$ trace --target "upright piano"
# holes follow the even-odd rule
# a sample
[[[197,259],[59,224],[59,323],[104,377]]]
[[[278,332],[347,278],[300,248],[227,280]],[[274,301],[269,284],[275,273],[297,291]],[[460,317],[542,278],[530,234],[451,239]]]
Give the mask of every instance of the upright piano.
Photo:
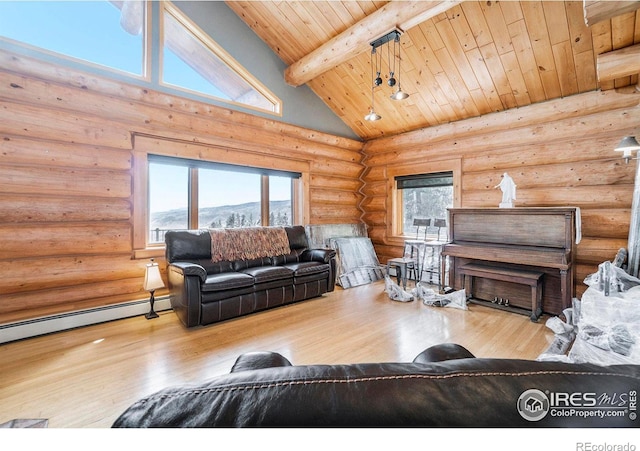
[[[576,241],[576,217],[580,211],[573,207],[540,208],[449,208],[449,243],[444,246],[442,253],[443,260],[448,259],[449,273],[449,285],[457,291],[465,287],[465,272],[470,268],[487,270],[475,272],[489,274],[493,273],[539,274],[541,293],[541,312],[559,316],[565,308],[571,307],[574,291],[574,264]],[[532,310],[531,287],[493,277],[473,277],[472,293],[465,293],[476,300],[506,306],[515,311],[519,309]]]

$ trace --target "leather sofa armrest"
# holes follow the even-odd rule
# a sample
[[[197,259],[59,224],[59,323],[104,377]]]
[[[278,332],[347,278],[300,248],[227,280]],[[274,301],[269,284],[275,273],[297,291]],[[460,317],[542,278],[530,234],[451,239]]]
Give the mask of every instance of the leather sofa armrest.
[[[324,263],[329,263],[336,255],[336,251],[332,249],[306,249],[301,256],[302,261],[316,261]]]
[[[268,352],[251,352],[243,354],[238,357],[231,370],[232,373],[243,371],[277,367],[292,366],[291,362],[280,354],[275,352]]]
[[[301,261],[314,261],[329,264],[329,277],[327,291],[331,292],[335,289],[336,277],[336,251],[332,249],[306,249],[301,255]]]
[[[438,362],[457,359],[472,358],[476,358],[472,353],[462,346],[454,343],[444,343],[429,347],[420,353],[413,361],[413,363],[427,363]]]
[[[207,274],[204,268],[200,265],[188,262],[175,262],[167,265],[167,275],[170,293],[170,300],[172,308],[178,317],[186,327],[192,327],[200,324],[201,308],[201,285],[206,279]]]
[[[183,276],[198,276],[202,282],[206,281],[207,274],[205,269],[202,266],[195,263],[187,262],[174,262],[169,265],[177,268],[181,272]]]

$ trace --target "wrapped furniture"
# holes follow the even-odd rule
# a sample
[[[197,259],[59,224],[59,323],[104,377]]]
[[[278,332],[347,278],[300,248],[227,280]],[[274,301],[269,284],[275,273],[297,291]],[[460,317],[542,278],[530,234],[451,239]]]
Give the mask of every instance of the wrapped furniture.
[[[331,248],[336,250],[336,283],[345,289],[374,282],[384,277],[384,268],[379,264],[372,242],[367,236],[366,226],[362,223],[356,224],[329,224],[307,225],[306,230],[313,247]]]
[[[343,237],[343,238],[330,239],[331,247],[335,249],[337,253],[337,283],[344,289],[371,283],[384,278],[385,273],[377,258],[373,245],[370,239],[366,237]]]

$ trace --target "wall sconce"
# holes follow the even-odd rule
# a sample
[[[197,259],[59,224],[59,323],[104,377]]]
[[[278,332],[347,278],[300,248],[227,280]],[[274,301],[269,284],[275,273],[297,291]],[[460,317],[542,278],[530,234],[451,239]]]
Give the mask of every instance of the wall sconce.
[[[154,262],[154,259],[151,259],[151,263],[148,263],[146,266],[145,276],[143,285],[143,289],[150,292],[150,311],[145,315],[146,319],[156,318],[159,316],[154,310],[154,293],[156,289],[163,288],[164,284],[161,277],[158,264]]]
[[[368,121],[375,121],[381,119],[381,116],[375,113],[374,100],[374,92],[375,88],[382,85],[383,81],[381,75],[382,57],[380,53],[376,50],[383,45],[393,41],[393,52],[390,45],[387,46],[387,61],[389,69],[389,78],[387,81],[388,86],[393,87],[397,86],[397,90],[389,97],[394,100],[403,100],[410,96],[401,90],[400,77],[401,56],[400,53],[400,38],[401,32],[396,29],[370,43],[372,47],[370,57],[372,86],[371,91],[371,105],[369,113],[363,118]],[[396,60],[397,62],[397,72],[396,69]]]
[[[630,224],[629,230],[627,252],[627,265],[626,272],[632,276],[638,278],[640,269],[640,159],[636,156],[635,160],[638,160],[634,182],[634,189],[632,201]],[[640,152],[640,145],[634,136],[626,136],[620,142],[614,150],[618,152],[623,152],[623,157],[627,164],[633,157],[633,151]]]
[[[640,150],[640,145],[634,136],[626,136],[619,143],[614,150],[619,152],[623,152],[623,157],[626,163],[633,158],[633,152]]]

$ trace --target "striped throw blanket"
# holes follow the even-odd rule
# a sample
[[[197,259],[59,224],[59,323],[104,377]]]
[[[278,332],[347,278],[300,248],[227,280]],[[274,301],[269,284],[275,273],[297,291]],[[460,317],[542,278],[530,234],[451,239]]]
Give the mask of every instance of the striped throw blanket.
[[[283,227],[251,227],[247,228],[227,228],[209,229],[211,237],[211,248],[212,262],[243,260],[248,260],[265,257],[281,255],[290,253],[290,249],[288,237]]]

